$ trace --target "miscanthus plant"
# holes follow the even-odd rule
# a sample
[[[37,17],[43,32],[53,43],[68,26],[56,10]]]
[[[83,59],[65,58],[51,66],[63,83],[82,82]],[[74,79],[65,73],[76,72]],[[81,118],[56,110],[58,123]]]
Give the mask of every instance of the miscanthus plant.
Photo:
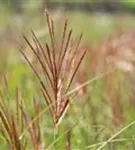
[[[62,30],[62,35],[59,40],[56,39],[59,37],[56,37],[54,23],[46,11],[46,16],[50,39],[50,43],[46,43],[44,47],[37,37],[33,30],[32,35],[33,44],[28,40],[26,36],[23,36],[31,51],[37,60],[37,64],[35,66],[30,60],[28,55],[25,53],[24,49],[20,49],[21,54],[22,54],[40,83],[40,90],[42,93],[45,101],[50,111],[50,114],[52,118],[55,133],[57,133],[58,128],[67,110],[70,105],[70,101],[72,98],[72,91],[70,94],[71,87],[73,83],[78,69],[86,53],[86,49],[79,48],[81,39],[83,38],[81,34],[77,41],[73,42],[72,31],[68,29],[68,22],[69,21],[65,20],[63,29]],[[36,150],[45,149],[44,144],[43,133],[40,131],[42,130],[41,123],[40,114],[41,116],[42,111],[41,107],[37,101],[33,97],[33,109],[31,113],[30,113],[25,109],[23,104],[23,100],[19,98],[19,91],[17,88],[16,95],[15,109],[10,108],[5,104],[3,99],[0,102],[0,129],[2,137],[7,143],[9,149],[14,150],[19,150],[23,149],[24,150],[32,146]],[[40,72],[38,71],[37,66],[43,70]],[[58,44],[57,41],[61,41]],[[6,79],[5,81],[6,85],[7,83]],[[29,138],[27,137],[29,133]]]
[[[69,106],[71,97],[67,93],[69,92],[77,71],[86,53],[86,49],[79,49],[79,46],[82,36],[81,34],[79,38],[73,45],[72,42],[72,30],[68,30],[68,26],[67,25],[68,21],[66,20],[64,25],[63,32],[60,44],[57,44],[57,41],[55,36],[55,32],[54,23],[47,12],[46,13],[47,23],[49,31],[50,40],[50,44],[46,43],[45,48],[43,48],[43,47],[36,36],[36,35],[33,30],[32,32],[33,38],[32,38],[35,45],[35,46],[32,45],[28,39],[24,36],[25,41],[26,41],[35,57],[37,58],[39,64],[42,69],[45,80],[42,79],[41,74],[36,70],[36,66],[33,65],[29,59],[29,57],[25,54],[23,50],[20,50],[20,51],[26,60],[36,76],[40,83],[41,87],[41,89],[40,89],[49,108],[55,128],[57,129],[59,125]],[[81,53],[80,57],[78,57],[77,53]]]

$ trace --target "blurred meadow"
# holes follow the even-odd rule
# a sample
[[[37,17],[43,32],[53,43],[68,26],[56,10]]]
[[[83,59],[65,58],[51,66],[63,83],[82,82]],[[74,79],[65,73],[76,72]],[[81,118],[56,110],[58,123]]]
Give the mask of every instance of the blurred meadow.
[[[86,1],[82,0],[78,1],[62,0],[57,1],[49,0],[5,0],[0,3],[0,150],[30,150],[84,150],[88,149],[95,150],[135,150],[135,52],[135,1],[114,2],[110,0],[104,1]]]

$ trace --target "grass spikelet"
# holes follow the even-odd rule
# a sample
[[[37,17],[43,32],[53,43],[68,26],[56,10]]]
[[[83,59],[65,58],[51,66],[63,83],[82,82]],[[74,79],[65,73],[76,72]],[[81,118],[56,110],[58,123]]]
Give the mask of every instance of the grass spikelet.
[[[53,20],[50,17],[47,11],[46,12],[46,16],[49,33],[50,40],[50,44],[48,43],[47,42],[44,49],[43,47],[37,38],[36,35],[32,29],[33,40],[35,45],[34,47],[24,35],[24,39],[29,46],[32,52],[36,57],[38,61],[38,63],[42,69],[43,74],[46,81],[47,82],[45,82],[40,73],[36,70],[36,66],[34,66],[25,53],[21,49],[20,51],[28,63],[38,79],[41,86],[41,91],[48,106],[51,114],[54,125],[56,129],[59,125],[66,112],[69,105],[70,100],[70,96],[63,97],[69,90],[72,84],[78,69],[86,53],[86,50],[80,49],[79,50],[79,45],[81,41],[82,35],[82,33],[80,36],[78,41],[75,41],[76,44],[72,44],[72,29],[67,32],[68,28],[68,22],[69,21],[65,20],[64,27],[62,33],[62,37],[60,45],[56,43],[55,31],[53,30],[55,29]],[[79,59],[77,54],[76,55],[76,51],[81,52],[81,56]],[[36,49],[38,49],[38,54],[36,50]]]

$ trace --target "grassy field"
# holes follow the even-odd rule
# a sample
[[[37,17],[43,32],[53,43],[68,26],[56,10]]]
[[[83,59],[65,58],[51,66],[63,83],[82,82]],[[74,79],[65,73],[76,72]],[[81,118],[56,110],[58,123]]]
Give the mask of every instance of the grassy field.
[[[53,46],[51,44],[46,20],[47,18],[45,14],[35,13],[30,13],[23,16],[16,16],[4,9],[5,15],[0,13],[0,40],[0,71],[1,75],[0,80],[0,138],[0,150],[9,149],[17,150],[22,149],[33,149],[38,150],[42,149],[51,150],[83,150],[87,149],[96,150],[122,150],[135,149],[135,104],[134,85],[135,81],[134,74],[134,47],[135,33],[134,27],[135,25],[134,16],[127,14],[118,14],[114,15],[108,14],[90,14],[78,12],[63,12],[59,11],[50,13],[51,18],[54,20],[54,28],[55,38],[53,39],[55,44],[55,55],[56,59],[59,57],[61,40],[64,28],[64,21],[66,17],[68,20],[67,33],[71,28],[73,31],[71,40],[70,37],[70,32],[65,35],[65,45],[69,42],[66,52],[74,57],[74,63],[70,63],[71,59],[69,54],[65,57],[57,60],[56,67],[58,74],[60,70],[63,77],[63,81],[57,80],[61,83],[55,82],[55,64],[53,54]],[[45,44],[48,43],[51,57],[53,65],[52,64],[53,71],[49,72],[54,86],[62,83],[62,90],[59,91],[51,87],[46,71],[42,64],[47,65],[42,53],[40,51],[37,57],[34,52],[30,50],[30,46],[27,40],[22,37],[23,33],[34,46],[34,50],[38,53],[38,47],[32,34],[30,30],[33,29],[40,42],[43,46],[49,62],[49,55],[46,50],[47,48]],[[59,106],[58,100],[58,95],[65,98],[60,106],[59,110],[49,105],[47,101],[48,97],[43,95],[47,88],[53,102]],[[78,53],[73,54],[78,40],[81,33],[83,33],[83,37],[80,43]],[[61,60],[63,66],[69,63],[69,68],[63,72],[64,69],[58,70],[60,61]],[[46,87],[44,88],[38,76],[33,73],[31,65],[33,65],[37,73]],[[70,88],[66,92],[66,85],[73,78]],[[82,60],[77,72],[75,70],[78,60]],[[83,59],[81,57],[86,48],[87,51]],[[56,114],[62,109],[66,110],[61,114]],[[67,111],[65,101],[69,106]],[[49,112],[52,107],[53,115]],[[27,58],[30,60],[30,64],[27,63]],[[75,71],[75,76],[71,77],[70,74],[73,75]],[[69,96],[66,95],[71,92],[73,93]],[[56,119],[61,120],[59,124]],[[19,50],[21,47],[21,53]],[[55,92],[57,96],[55,98]]]

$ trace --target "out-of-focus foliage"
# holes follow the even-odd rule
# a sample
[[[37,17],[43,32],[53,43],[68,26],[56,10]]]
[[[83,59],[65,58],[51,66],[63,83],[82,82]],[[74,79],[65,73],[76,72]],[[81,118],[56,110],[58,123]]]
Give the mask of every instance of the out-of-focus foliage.
[[[135,1],[134,0],[130,1],[132,0],[127,0],[125,1],[121,1],[121,4],[130,9],[135,9]]]

